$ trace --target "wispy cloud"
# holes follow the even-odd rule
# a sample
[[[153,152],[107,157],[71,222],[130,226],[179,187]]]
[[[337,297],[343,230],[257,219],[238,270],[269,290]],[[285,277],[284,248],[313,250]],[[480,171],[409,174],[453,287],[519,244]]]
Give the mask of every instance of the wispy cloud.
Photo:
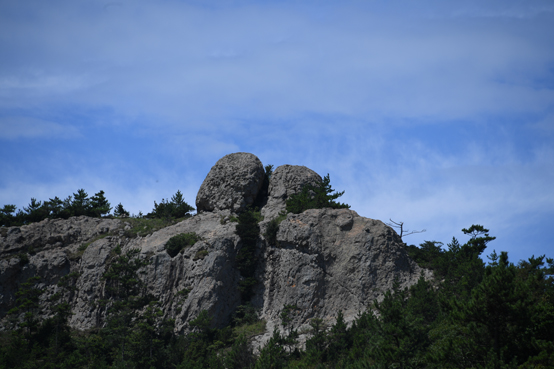
[[[554,6],[548,1],[432,1],[342,2],[243,1],[231,2],[163,1],[74,2],[61,0],[47,3],[36,1],[5,1],[0,4],[0,155],[5,159],[0,162],[0,203],[27,203],[30,196],[65,196],[82,187],[92,192],[101,189],[134,212],[150,210],[152,203],[181,189],[190,204],[209,169],[224,154],[243,150],[257,154],[265,164],[301,164],[330,176],[337,190],[346,190],[345,200],[363,215],[376,218],[404,220],[410,227],[429,229],[422,237],[441,238],[479,221],[501,229],[505,238],[517,224],[528,224],[534,213],[552,221],[554,159],[552,134],[554,103]]]
[[[16,116],[9,116],[5,117],[0,117],[0,139],[33,138],[56,138],[69,139],[79,137],[80,135],[78,128],[71,126],[67,126],[54,122],[30,117]]]

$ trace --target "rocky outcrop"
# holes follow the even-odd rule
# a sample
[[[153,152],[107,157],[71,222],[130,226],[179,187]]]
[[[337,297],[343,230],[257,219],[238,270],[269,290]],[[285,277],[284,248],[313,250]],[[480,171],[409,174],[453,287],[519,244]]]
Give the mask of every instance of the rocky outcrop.
[[[222,326],[228,323],[237,306],[242,303],[238,287],[241,277],[234,259],[243,244],[235,233],[236,222],[229,222],[228,211],[237,211],[254,199],[259,185],[261,163],[253,155],[239,153],[222,158],[212,169],[199,192],[197,203],[204,204],[197,215],[149,234],[137,232],[141,225],[138,219],[98,219],[79,217],[62,220],[49,220],[20,227],[3,228],[0,237],[0,320],[13,305],[17,288],[31,276],[38,275],[45,293],[41,296],[44,314],[49,315],[49,297],[56,292],[59,277],[78,271],[77,290],[70,298],[73,311],[71,325],[78,329],[86,329],[103,323],[103,310],[94,302],[106,295],[102,276],[114,257],[114,249],[120,245],[123,250],[140,249],[140,257],[150,261],[141,274],[149,292],[159,300],[165,317],[175,319],[178,332],[186,331],[188,322],[204,310],[209,311],[215,325]],[[331,321],[341,309],[347,321],[369,307],[375,299],[380,299],[396,278],[403,287],[415,283],[422,271],[406,254],[401,240],[394,230],[380,221],[362,217],[350,209],[312,209],[296,215],[290,214],[280,223],[275,245],[270,245],[260,236],[256,251],[256,278],[259,282],[254,289],[253,305],[259,309],[261,317],[267,321],[268,331],[279,325],[279,315],[284,305],[294,305],[293,326],[297,328],[304,326],[315,316]],[[283,209],[286,197],[300,190],[302,184],[322,180],[317,174],[305,167],[281,166],[272,174],[266,207],[261,212],[269,217]],[[192,232],[199,236],[199,241],[172,258],[163,247],[175,235]],[[225,173],[240,183],[235,187]],[[243,161],[249,169],[235,167]],[[219,187],[226,195],[217,192]]]
[[[305,184],[316,185],[322,181],[321,177],[314,171],[304,166],[290,165],[283,165],[276,168],[272,174],[269,183],[267,204],[262,208],[261,212],[265,219],[269,220],[278,216],[279,212],[285,210],[287,198],[296,193],[300,192]]]
[[[262,186],[264,177],[264,169],[262,163],[255,155],[247,153],[234,153],[221,158],[211,169],[201,186],[197,195],[196,202],[197,212],[210,211],[218,211],[229,210],[232,212],[239,212],[254,202]]]
[[[374,300],[379,300],[388,289],[392,288],[393,281],[397,279],[402,287],[406,287],[414,283],[422,271],[406,254],[399,236],[389,227],[380,221],[359,216],[356,212],[348,209],[311,209],[297,215],[289,214],[281,224],[277,236],[277,247],[267,247],[260,268],[260,279],[264,279],[264,284],[259,287],[258,296],[264,317],[271,322],[277,321],[281,306],[292,305],[297,307],[294,317],[295,326],[301,326],[307,324],[311,318],[318,317],[329,321],[334,319],[339,310],[343,311],[346,321],[352,321],[358,313],[371,307]]]

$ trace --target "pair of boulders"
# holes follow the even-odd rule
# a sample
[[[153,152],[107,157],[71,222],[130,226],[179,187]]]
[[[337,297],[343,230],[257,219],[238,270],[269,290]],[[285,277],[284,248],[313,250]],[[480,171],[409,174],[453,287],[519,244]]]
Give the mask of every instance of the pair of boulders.
[[[233,213],[241,212],[256,202],[260,204],[262,215],[267,219],[271,219],[277,216],[286,206],[286,199],[295,193],[300,192],[303,186],[307,184],[314,185],[322,181],[321,177],[314,171],[304,166],[284,165],[277,167],[270,176],[266,195],[261,200],[259,196],[262,191],[266,174],[262,162],[253,154],[240,152],[227,155],[220,159],[211,169],[200,188],[196,200],[197,212],[220,212],[229,211]]]

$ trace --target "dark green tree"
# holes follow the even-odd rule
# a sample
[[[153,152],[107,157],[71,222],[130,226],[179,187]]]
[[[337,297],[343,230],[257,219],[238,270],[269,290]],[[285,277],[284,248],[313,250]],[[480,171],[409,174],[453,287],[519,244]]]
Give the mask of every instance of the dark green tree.
[[[175,195],[172,196],[171,201],[171,216],[175,218],[180,218],[185,217],[190,215],[190,212],[195,210],[194,208],[184,201],[184,198],[180,190],[178,190]]]
[[[89,215],[90,206],[90,200],[88,197],[88,195],[84,189],[79,189],[78,192],[73,194],[73,200],[71,204],[71,211],[73,216]]]
[[[258,219],[251,208],[241,213],[238,218],[238,223],[236,227],[235,233],[240,237],[242,245],[237,253],[236,260],[237,267],[243,279],[239,284],[239,287],[243,301],[245,302],[249,301],[252,295],[252,288],[257,282],[254,276],[255,275],[256,261],[256,247],[260,232],[260,228],[258,224]]]
[[[350,206],[346,204],[337,202],[335,200],[342,196],[345,192],[334,192],[335,190],[331,188],[329,174],[324,177],[323,181],[316,185],[307,184],[303,187],[301,192],[294,194],[287,199],[286,204],[286,208],[287,212],[291,212],[297,214],[309,209],[330,208],[336,209],[341,208],[350,208]]]
[[[94,217],[101,217],[109,214],[112,208],[111,208],[110,204],[106,198],[103,189],[101,191],[95,194],[90,200],[90,207],[88,215]]]
[[[31,198],[31,202],[28,206],[23,208],[25,215],[25,219],[24,223],[28,224],[29,223],[38,222],[48,217],[48,211],[42,206],[42,202],[35,199],[37,198]]]
[[[190,215],[190,212],[194,210],[194,208],[184,201],[184,197],[179,189],[176,194],[172,196],[171,201],[163,199],[160,203],[154,202],[154,208],[151,212],[146,215],[147,218],[180,218],[185,217]]]
[[[51,296],[50,300],[53,304],[52,311],[54,315],[51,319],[55,328],[54,341],[54,349],[57,354],[59,347],[60,335],[64,335],[67,341],[69,337],[70,328],[68,323],[72,314],[70,301],[77,290],[76,283],[80,275],[78,272],[72,272],[62,277],[61,277],[57,284],[58,289],[56,293]]]
[[[102,305],[107,306],[107,317],[106,326],[102,332],[108,341],[112,343],[112,347],[117,348],[118,355],[113,358],[123,366],[126,361],[126,356],[127,346],[129,342],[130,334],[133,330],[134,326],[137,322],[136,318],[138,313],[148,302],[146,294],[144,282],[140,279],[140,273],[141,269],[149,264],[149,261],[141,258],[139,249],[131,249],[123,252],[118,245],[114,250],[115,255],[101,278],[105,283],[104,293],[105,295],[101,302]]]
[[[16,211],[16,207],[15,205],[7,204],[9,205],[4,205],[4,207],[0,209],[0,226],[3,226],[8,227],[14,225],[16,220],[14,214],[12,214]]]
[[[120,217],[124,218],[125,217],[129,217],[129,212],[125,209],[121,203],[120,203],[115,207],[114,212],[114,216],[116,217]]]
[[[40,309],[39,298],[45,290],[39,286],[40,276],[34,276],[29,278],[25,282],[20,285],[19,289],[16,293],[16,306],[8,311],[8,315],[12,315],[15,319],[11,320],[21,329],[26,329],[26,336],[29,337],[37,330],[40,322],[38,315]]]

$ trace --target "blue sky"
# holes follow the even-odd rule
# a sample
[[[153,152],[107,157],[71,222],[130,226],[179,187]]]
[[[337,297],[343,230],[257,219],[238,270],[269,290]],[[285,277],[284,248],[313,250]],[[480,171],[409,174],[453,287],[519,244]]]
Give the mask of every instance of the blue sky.
[[[64,198],[82,188],[91,195],[103,189],[113,206],[120,202],[133,213],[151,211],[153,203],[182,190],[188,203],[194,204],[197,190],[213,164],[224,155],[240,151],[255,153],[264,164],[303,164],[323,175],[329,173],[335,189],[347,191],[342,199],[363,217],[404,222],[409,229],[428,231],[404,239],[416,245],[424,240],[450,241],[453,236],[465,241],[461,228],[483,224],[497,238],[485,253],[507,250],[513,262],[534,255],[554,256],[551,238],[554,221],[554,9],[553,1],[181,1],[126,0],[120,1],[0,1],[0,204],[28,205],[32,196],[42,200],[57,196]]]

